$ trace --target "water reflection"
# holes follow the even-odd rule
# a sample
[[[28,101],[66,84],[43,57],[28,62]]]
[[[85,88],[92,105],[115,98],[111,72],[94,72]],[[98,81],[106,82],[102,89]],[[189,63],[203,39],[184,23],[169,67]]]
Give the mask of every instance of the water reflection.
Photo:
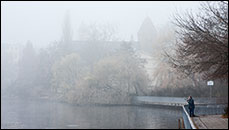
[[[74,128],[126,128],[130,129],[139,128],[178,128],[178,124],[177,120],[181,117],[181,113],[180,109],[164,108],[155,107],[125,106],[76,106],[63,103],[55,103],[36,101],[11,100],[7,101],[2,102],[2,114],[1,116],[2,120],[1,127],[4,128],[65,128],[69,129]]]

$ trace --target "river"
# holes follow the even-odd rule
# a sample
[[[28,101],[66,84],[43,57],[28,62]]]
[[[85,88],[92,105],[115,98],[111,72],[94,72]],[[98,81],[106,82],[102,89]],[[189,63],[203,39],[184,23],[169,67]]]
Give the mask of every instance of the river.
[[[150,106],[138,106],[114,105],[110,106],[106,105],[100,106],[93,105],[87,106],[72,105],[64,103],[51,102],[43,101],[36,101],[14,100],[6,100],[2,99],[1,106],[1,128],[22,128],[51,129],[55,128],[72,129],[70,128],[76,129],[80,128],[87,129],[107,129],[115,128],[118,129],[146,129],[150,128],[157,129],[178,129],[178,119],[182,116],[181,109],[177,108],[170,108]]]

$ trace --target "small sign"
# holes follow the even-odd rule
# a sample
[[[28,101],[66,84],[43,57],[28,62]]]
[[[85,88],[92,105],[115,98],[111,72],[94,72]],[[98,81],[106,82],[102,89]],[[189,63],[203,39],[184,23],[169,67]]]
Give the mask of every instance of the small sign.
[[[213,81],[209,81],[208,80],[207,85],[211,86],[215,84],[214,83]]]

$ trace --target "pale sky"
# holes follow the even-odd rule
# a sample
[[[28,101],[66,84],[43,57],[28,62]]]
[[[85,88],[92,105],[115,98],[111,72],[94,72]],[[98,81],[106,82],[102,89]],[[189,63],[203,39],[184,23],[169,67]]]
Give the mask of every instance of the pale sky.
[[[1,33],[2,37],[1,42],[5,43],[24,44],[28,40],[32,41],[33,44],[37,47],[43,47],[47,45],[51,42],[60,40],[62,32],[62,28],[64,17],[68,9],[70,11],[71,21],[73,32],[73,39],[77,41],[77,32],[79,25],[83,22],[88,24],[96,22],[99,23],[109,23],[117,27],[118,35],[121,39],[125,40],[129,40],[131,35],[133,35],[135,40],[137,40],[136,36],[141,24],[146,16],[150,17],[154,25],[157,29],[162,27],[171,22],[172,16],[175,12],[183,12],[187,10],[197,11],[200,6],[200,2],[192,1],[174,2],[164,1],[106,1],[108,2],[100,1],[70,1],[66,2],[60,1],[46,2],[36,1],[38,2],[33,1],[27,2],[28,1],[15,2],[1,2]]]

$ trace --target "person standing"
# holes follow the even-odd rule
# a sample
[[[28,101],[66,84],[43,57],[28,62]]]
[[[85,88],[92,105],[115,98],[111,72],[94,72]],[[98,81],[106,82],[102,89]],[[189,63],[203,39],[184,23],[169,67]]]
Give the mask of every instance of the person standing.
[[[195,106],[194,101],[192,97],[193,96],[189,96],[187,102],[188,102],[188,106],[190,114],[190,117],[194,117],[194,112]]]

